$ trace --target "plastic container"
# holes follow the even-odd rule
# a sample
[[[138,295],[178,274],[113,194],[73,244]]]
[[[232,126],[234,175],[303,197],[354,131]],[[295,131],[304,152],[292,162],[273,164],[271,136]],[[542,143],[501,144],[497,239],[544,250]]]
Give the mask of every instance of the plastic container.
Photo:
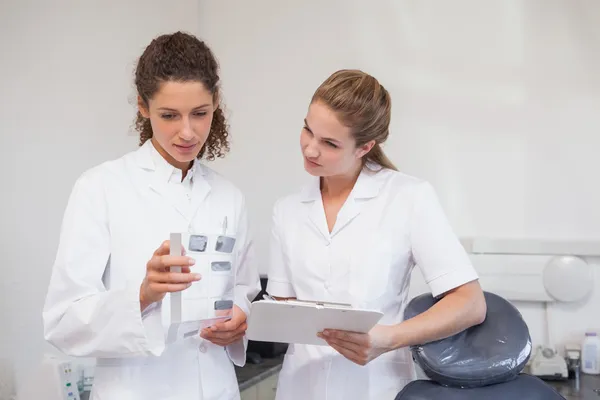
[[[600,338],[596,332],[587,332],[583,341],[582,346],[582,354],[581,371],[586,374],[596,375],[600,375]]]

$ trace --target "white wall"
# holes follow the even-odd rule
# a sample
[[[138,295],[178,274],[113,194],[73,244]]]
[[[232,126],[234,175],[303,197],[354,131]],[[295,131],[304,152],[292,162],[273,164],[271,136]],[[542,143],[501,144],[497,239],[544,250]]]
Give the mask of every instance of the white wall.
[[[0,384],[10,385],[13,373],[23,383],[28,371],[49,348],[43,341],[40,315],[56,247],[62,213],[73,182],[84,169],[136,147],[136,137],[128,134],[134,115],[132,77],[133,62],[154,35],[178,29],[201,33],[211,44],[222,62],[225,99],[231,111],[233,154],[215,164],[247,193],[257,235],[263,271],[271,206],[276,198],[296,188],[305,178],[298,149],[298,135],[309,99],[316,86],[336,68],[361,67],[377,76],[391,90],[394,101],[393,135],[386,150],[404,171],[433,181],[459,235],[600,238],[599,189],[599,129],[600,6],[597,1],[509,0],[482,5],[476,1],[365,2],[341,0],[295,2],[261,1],[214,1],[176,0],[79,1],[5,0],[0,3],[0,94],[0,169],[2,188],[0,235],[3,262],[0,293]],[[597,294],[585,307],[573,310],[565,306],[553,314],[555,323],[566,322],[566,328],[555,328],[560,339],[580,333],[595,316],[600,302]],[[542,317],[537,306],[522,307],[536,336]],[[9,398],[0,386],[0,399]]]
[[[230,108],[234,139],[232,155],[216,165],[245,190],[254,220],[262,271],[266,272],[266,251],[271,207],[276,198],[298,187],[305,178],[298,145],[299,131],[312,93],[323,79],[338,68],[360,68],[375,75],[390,90],[393,100],[392,136],[385,150],[403,171],[430,180],[434,185],[458,235],[518,238],[600,239],[600,179],[600,117],[600,1],[514,0],[487,2],[460,0],[451,2],[382,0],[375,2],[352,0],[306,1],[293,4],[272,0],[208,2],[201,4],[200,34],[213,46],[222,64],[225,100]],[[580,337],[586,328],[600,329],[600,273],[596,277],[596,294],[584,305],[557,306],[551,311],[553,337],[559,343]],[[534,342],[544,341],[544,317],[540,304],[518,304],[530,326]]]
[[[9,385],[12,374],[24,382],[28,371],[48,348],[42,337],[41,311],[57,243],[59,228],[66,201],[76,177],[86,169],[104,160],[116,157],[137,147],[137,138],[129,132],[134,115],[133,65],[145,46],[158,34],[178,30],[197,33],[199,3],[195,0],[131,0],[87,1],[3,0],[0,4],[0,47],[2,51],[0,66],[0,92],[3,96],[0,111],[0,170],[2,186],[0,237],[2,252],[2,274],[0,288],[0,384]],[[8,394],[0,388],[0,399],[9,399]]]

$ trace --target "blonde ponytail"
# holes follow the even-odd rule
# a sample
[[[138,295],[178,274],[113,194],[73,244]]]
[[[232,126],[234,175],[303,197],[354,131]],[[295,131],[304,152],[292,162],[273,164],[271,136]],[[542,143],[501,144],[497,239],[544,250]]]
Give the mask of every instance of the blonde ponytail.
[[[397,167],[393,163],[386,155],[381,147],[379,143],[376,143],[371,150],[365,157],[367,162],[371,162],[376,164],[384,168],[385,168],[397,171]]]
[[[391,117],[391,98],[388,91],[372,76],[360,70],[339,70],[326,79],[317,89],[313,95],[312,102],[321,102],[333,110],[344,125],[351,128],[351,133],[356,142],[356,146],[361,146],[373,140],[377,143],[363,159],[363,163],[372,162],[386,168],[398,170],[384,153],[380,145],[386,141],[389,135],[389,128]]]

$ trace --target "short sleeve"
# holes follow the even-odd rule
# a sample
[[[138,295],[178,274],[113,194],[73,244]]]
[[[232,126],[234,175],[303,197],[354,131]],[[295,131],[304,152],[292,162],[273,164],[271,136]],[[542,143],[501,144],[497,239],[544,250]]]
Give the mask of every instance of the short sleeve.
[[[281,217],[280,202],[277,202],[274,207],[272,221],[270,243],[270,253],[267,288],[266,291],[271,295],[277,297],[297,297],[292,285],[289,272],[289,263],[286,256],[282,218]]]
[[[411,218],[410,235],[412,256],[416,265],[420,268],[426,282],[429,286],[433,296],[436,297],[463,284],[479,279],[467,254],[453,230],[440,204],[434,189],[429,183],[425,182],[418,185],[416,190]]]

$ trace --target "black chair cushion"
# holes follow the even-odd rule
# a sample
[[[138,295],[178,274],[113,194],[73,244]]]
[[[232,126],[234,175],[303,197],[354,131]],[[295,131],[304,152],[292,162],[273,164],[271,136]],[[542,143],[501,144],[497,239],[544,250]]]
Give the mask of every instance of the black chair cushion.
[[[520,399],[533,400],[564,400],[564,397],[559,394],[555,389],[545,383],[540,379],[531,375],[521,374],[516,378],[508,382],[476,388],[464,388],[446,387],[432,381],[424,380],[414,381],[405,386],[403,390],[396,396],[395,400],[509,400],[516,400]]]
[[[424,345],[410,347],[415,361],[429,378],[445,386],[468,388],[479,387],[500,383],[513,379],[522,371],[530,356],[532,347],[528,328],[519,311],[510,303],[501,297],[488,292],[484,292],[487,305],[487,315],[484,322],[451,337]],[[411,318],[425,311],[435,304],[436,300],[429,293],[414,298],[407,306],[404,315],[405,320]]]

